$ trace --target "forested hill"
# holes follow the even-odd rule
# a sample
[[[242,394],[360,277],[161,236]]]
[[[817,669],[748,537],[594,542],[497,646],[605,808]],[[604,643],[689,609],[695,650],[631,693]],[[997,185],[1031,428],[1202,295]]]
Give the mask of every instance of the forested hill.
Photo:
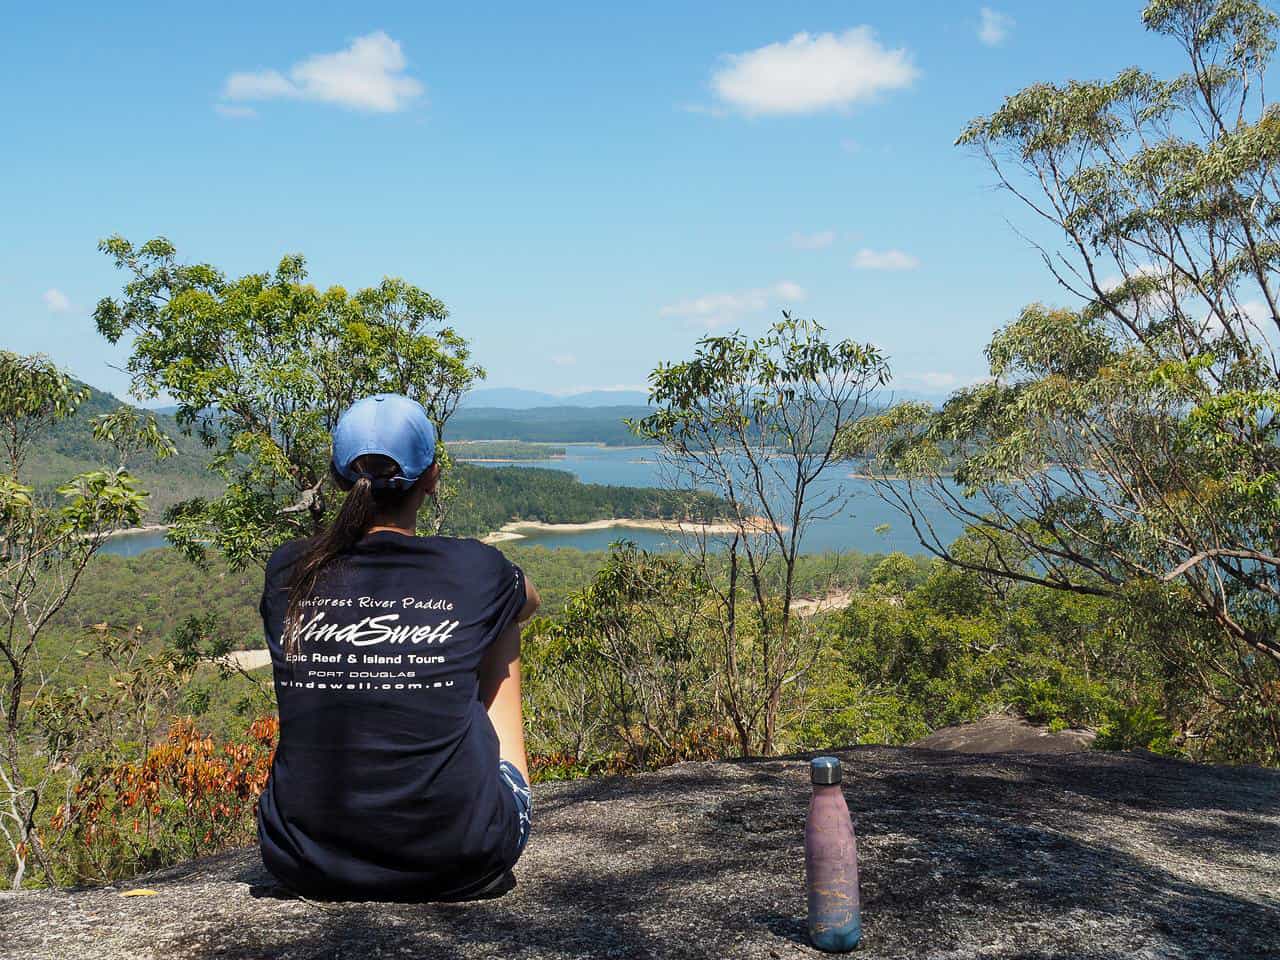
[[[525,409],[460,407],[449,420],[445,431],[447,440],[517,440],[533,442],[593,442],[616,446],[639,443],[624,422],[624,418],[640,418],[652,412],[648,406],[639,405],[598,407],[556,406]]]
[[[460,407],[449,420],[445,432],[448,441],[489,441],[502,440],[550,443],[588,442],[617,446],[645,443],[626,426],[625,419],[640,419],[654,412],[654,408],[643,405],[619,405],[598,407],[552,406],[522,409]],[[818,430],[814,439],[815,445],[822,446],[830,440],[832,429],[829,423],[824,429]],[[887,407],[879,402],[866,406],[865,415],[881,414]]]
[[[661,489],[580,483],[570,472],[552,469],[524,467],[488,468],[459,464],[455,468],[460,490],[455,499],[450,502],[445,531],[457,535],[475,535],[496,529],[512,519],[535,520],[551,523],[573,523],[612,518],[647,518],[713,520],[729,516],[728,505],[719,497],[706,493],[691,496]]]
[[[60,421],[39,436],[29,455],[23,471],[23,480],[43,491],[49,491],[76,474],[97,467],[118,466],[111,446],[96,441],[92,434],[92,422],[95,417],[113,411],[123,403],[113,395],[77,381],[75,386],[89,390],[89,395],[74,416]],[[159,426],[175,442],[177,454],[157,463],[143,456],[128,465],[149,495],[148,520],[155,521],[170,505],[194,497],[213,497],[219,494],[223,484],[206,469],[209,454],[197,438],[183,435],[171,413],[156,413]]]
[[[458,490],[447,512],[446,533],[463,536],[481,536],[516,518],[552,522],[577,522],[613,518],[719,517],[727,514],[720,499],[706,495],[689,504],[683,497],[658,489],[583,484],[567,471],[513,467],[494,469],[455,462],[451,472]],[[92,437],[92,419],[116,408],[123,402],[112,395],[80,383],[90,395],[76,413],[39,437],[25,466],[23,479],[48,492],[77,473],[98,467],[115,467],[114,451]],[[483,410],[490,434],[461,436],[452,427],[462,412],[449,421],[449,440],[500,438],[504,439],[591,440],[598,442],[624,442],[622,418],[645,408],[618,407],[610,408],[546,408],[535,410]],[[194,497],[218,497],[223,485],[207,468],[209,453],[196,438],[183,435],[171,413],[157,413],[158,424],[176,443],[178,454],[156,464],[141,456],[130,468],[150,496],[146,520],[157,523],[169,506]],[[563,410],[571,414],[568,418],[555,415]]]

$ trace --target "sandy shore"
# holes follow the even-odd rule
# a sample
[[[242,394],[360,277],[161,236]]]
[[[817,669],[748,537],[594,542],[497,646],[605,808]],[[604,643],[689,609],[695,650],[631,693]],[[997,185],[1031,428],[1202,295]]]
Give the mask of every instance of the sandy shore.
[[[823,597],[815,598],[793,598],[791,605],[792,612],[801,617],[806,617],[825,612],[844,609],[853,600],[854,590],[837,590]]]
[[[271,661],[271,655],[269,650],[263,649],[252,649],[231,651],[222,658],[217,658],[246,670],[254,670],[270,665]]]
[[[524,538],[527,532],[573,533],[608,529],[617,527],[694,534],[730,534],[742,529],[758,532],[767,529],[767,521],[763,518],[753,518],[741,527],[730,520],[705,523],[659,519],[640,519],[614,518],[578,523],[548,523],[537,521],[512,521],[481,539],[487,543],[497,543]]]
[[[910,477],[899,474],[870,474],[856,471],[846,474],[846,478],[872,481],[876,480],[897,481],[905,481],[911,479],[924,479],[917,477]],[[937,476],[946,479],[954,479],[954,474],[949,472],[937,474]]]
[[[105,534],[106,538],[144,534],[158,532],[163,532],[169,529],[169,525],[156,523],[135,527],[121,528],[115,529]]]
[[[458,456],[454,457],[455,462],[472,463],[535,463],[563,461],[565,456],[560,454],[543,457],[519,458],[498,458]]]

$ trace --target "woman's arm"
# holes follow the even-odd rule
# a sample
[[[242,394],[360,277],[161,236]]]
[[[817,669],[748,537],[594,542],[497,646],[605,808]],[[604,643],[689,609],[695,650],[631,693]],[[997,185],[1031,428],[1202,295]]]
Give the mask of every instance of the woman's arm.
[[[529,776],[522,721],[520,666],[521,624],[535,613],[541,600],[532,582],[526,578],[526,600],[516,620],[503,631],[486,652],[480,671],[480,695],[499,740],[500,757],[516,766],[528,782]]]
[[[533,582],[526,575],[525,580],[525,603],[517,617],[517,622],[524,622],[531,618],[540,606],[540,595]]]

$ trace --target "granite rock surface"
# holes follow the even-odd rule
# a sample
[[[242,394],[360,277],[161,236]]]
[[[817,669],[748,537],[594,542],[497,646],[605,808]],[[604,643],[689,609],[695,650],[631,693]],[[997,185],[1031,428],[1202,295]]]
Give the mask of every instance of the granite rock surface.
[[[922,739],[915,742],[913,746],[933,750],[945,750],[968,753],[1037,753],[1056,754],[1088,751],[1096,737],[1095,731],[1079,729],[1052,730],[1045,726],[1031,724],[1024,719],[1006,715],[994,715],[975,722],[937,729]]]
[[[298,899],[276,886],[252,847],[181,865],[107,888],[0,893],[0,956],[8,960],[293,960],[403,958],[791,958],[820,956],[806,944],[802,840],[809,789],[805,757],[780,760],[681,764],[648,775],[537,786],[534,836],[516,871],[517,885],[498,899],[460,904],[332,903]],[[845,791],[860,838],[864,939],[855,956],[870,958],[1249,958],[1280,957],[1280,771],[1206,766],[1117,754],[966,754],[910,748],[860,748],[839,752],[846,765]],[[123,897],[134,887],[155,890],[155,896]]]

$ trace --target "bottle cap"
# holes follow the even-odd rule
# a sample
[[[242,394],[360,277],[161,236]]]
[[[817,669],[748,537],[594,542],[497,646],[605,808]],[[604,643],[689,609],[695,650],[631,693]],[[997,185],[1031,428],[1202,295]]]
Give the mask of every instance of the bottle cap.
[[[812,759],[810,764],[811,780],[813,784],[831,785],[840,783],[842,779],[842,767],[839,758],[831,756],[821,756]]]

